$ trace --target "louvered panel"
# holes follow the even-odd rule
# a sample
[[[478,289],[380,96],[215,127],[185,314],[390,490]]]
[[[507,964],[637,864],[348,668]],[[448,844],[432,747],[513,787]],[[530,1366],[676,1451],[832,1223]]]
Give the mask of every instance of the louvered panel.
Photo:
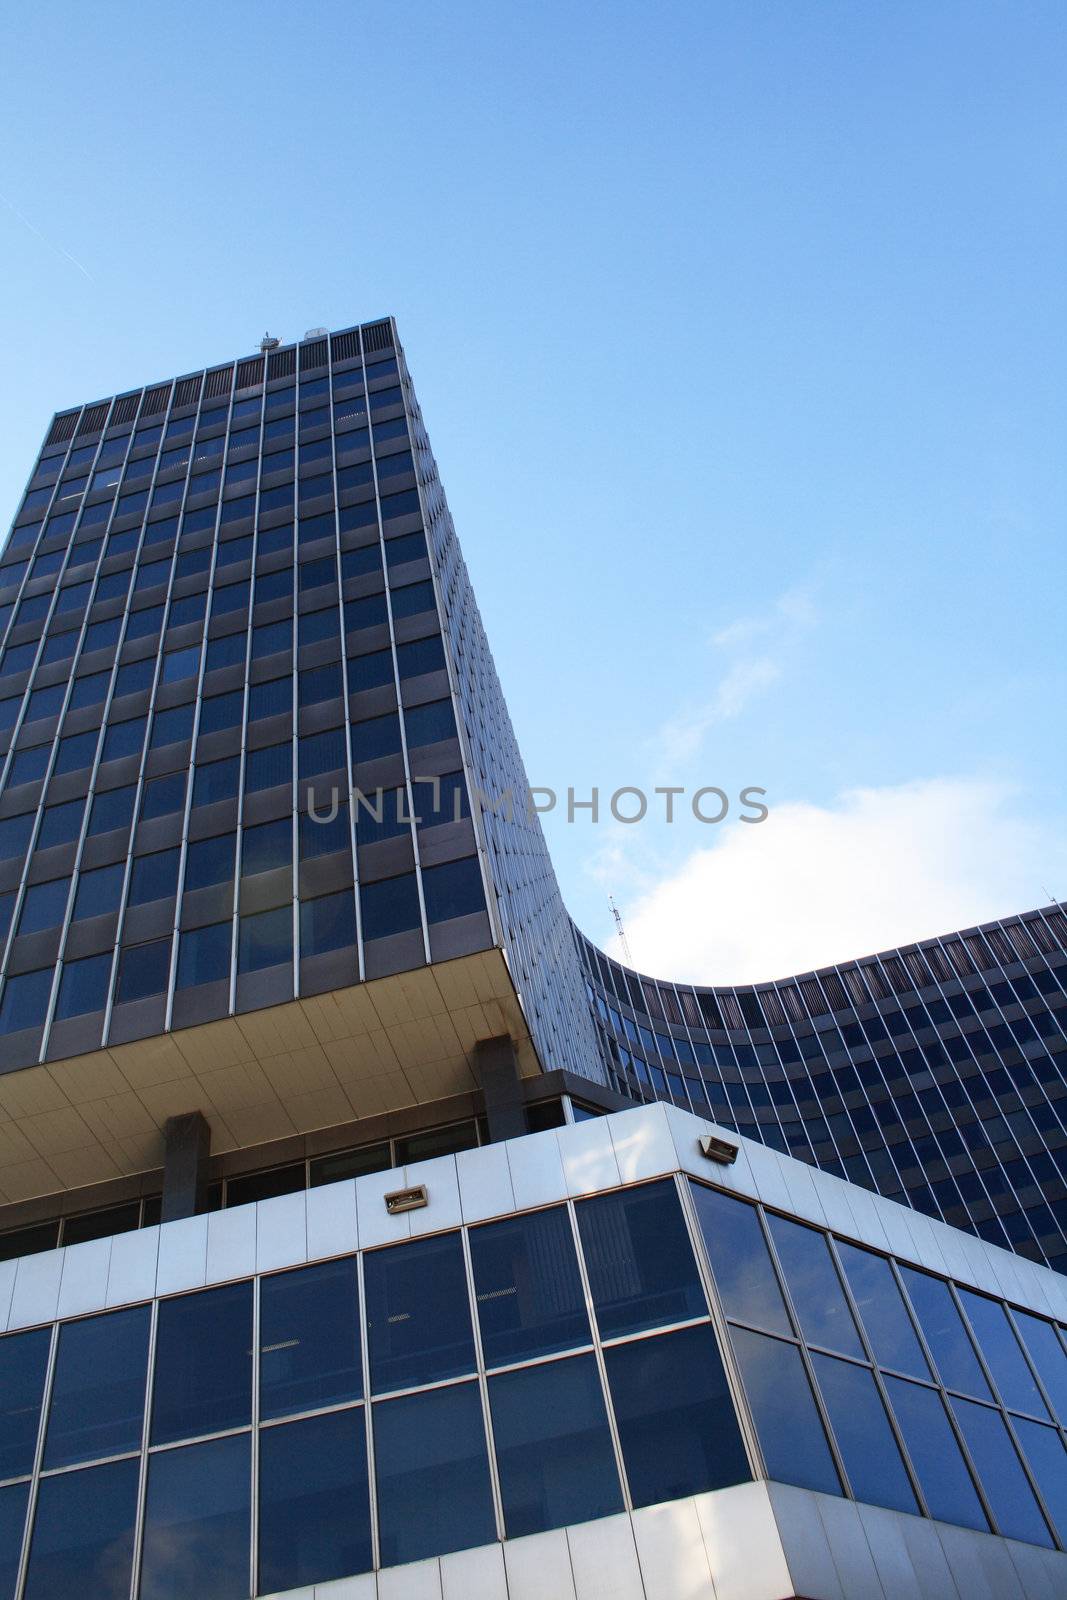
[[[140,415],[144,417],[156,415],[165,409],[169,399],[171,384],[158,386],[145,392],[141,407]]]
[[[264,374],[264,356],[258,356],[238,363],[236,379],[236,386],[238,390],[250,387],[261,382]]]
[[[296,370],[296,351],[294,346],[289,348],[272,352],[268,357],[267,376],[271,379],[293,376]]]
[[[132,421],[136,414],[140,399],[140,392],[126,395],[116,400],[114,406],[111,421],[113,426]]]
[[[209,399],[215,399],[230,395],[234,375],[231,365],[220,368],[214,369],[207,374],[205,390],[205,397]]]
[[[175,392],[175,407],[191,405],[199,402],[203,380],[203,374],[198,374],[178,381]]]
[[[360,353],[359,332],[358,328],[347,332],[333,335],[331,339],[332,358],[335,363],[358,357]]]
[[[97,432],[103,427],[108,411],[109,402],[104,401],[85,408],[77,428],[77,433],[79,437],[88,433]]]
[[[391,324],[387,321],[364,326],[363,331],[363,340],[364,348],[368,353],[393,348],[393,337]]]
[[[300,346],[300,370],[302,374],[325,367],[328,359],[328,347],[327,340],[322,338]]]
[[[58,417],[54,420],[46,442],[49,445],[67,441],[74,435],[79,413],[75,411]]]

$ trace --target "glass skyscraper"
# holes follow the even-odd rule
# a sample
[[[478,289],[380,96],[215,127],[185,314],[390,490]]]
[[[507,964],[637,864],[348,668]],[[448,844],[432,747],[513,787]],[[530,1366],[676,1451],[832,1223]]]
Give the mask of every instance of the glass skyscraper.
[[[978,1593],[1040,1595],[1067,1589],[1067,1282],[1055,1272],[1067,1251],[1067,917],[1056,907],[770,984],[708,989],[643,978],[592,947],[565,913],[394,323],[386,320],[306,339],[55,415],[0,562],[0,919],[0,1600],[48,1600],[77,1586],[85,1600],[221,1600],[297,1591],[302,1600],[565,1596],[694,1594],[721,1600]]]

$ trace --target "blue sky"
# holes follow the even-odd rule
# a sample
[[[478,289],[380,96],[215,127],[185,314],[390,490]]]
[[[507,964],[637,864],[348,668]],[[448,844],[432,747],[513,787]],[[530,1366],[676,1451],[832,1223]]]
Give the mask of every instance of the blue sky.
[[[608,796],[620,784],[764,786],[772,814],[761,827],[545,822],[567,902],[590,934],[607,939],[613,889],[642,964],[696,978],[762,977],[1066,896],[1064,710],[1065,51],[1067,14],[1058,2],[794,0],[652,5],[228,4],[8,7],[0,232],[6,270],[0,476],[11,511],[51,410],[253,349],[264,329],[283,335],[396,314],[533,782]]]

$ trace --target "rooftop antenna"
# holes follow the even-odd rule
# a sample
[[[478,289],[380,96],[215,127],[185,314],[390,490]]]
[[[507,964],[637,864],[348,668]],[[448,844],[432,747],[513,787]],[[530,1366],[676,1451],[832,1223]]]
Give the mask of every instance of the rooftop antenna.
[[[633,959],[626,936],[620,912],[613,896],[609,894],[609,900],[621,948],[626,961],[629,966],[633,967]]]
[[[265,354],[278,348],[280,344],[280,339],[265,332],[259,346],[260,351]]]

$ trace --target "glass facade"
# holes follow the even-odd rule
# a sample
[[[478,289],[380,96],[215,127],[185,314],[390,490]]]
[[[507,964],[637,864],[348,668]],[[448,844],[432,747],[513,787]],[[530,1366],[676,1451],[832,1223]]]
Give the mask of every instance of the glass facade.
[[[238,1600],[516,1537],[737,1484],[758,1475],[1055,1549],[1067,1547],[1066,1329],[1051,1321],[692,1179],[671,1177],[0,1337],[0,1597],[16,1600],[76,1591],[88,1600],[200,1596]]]

